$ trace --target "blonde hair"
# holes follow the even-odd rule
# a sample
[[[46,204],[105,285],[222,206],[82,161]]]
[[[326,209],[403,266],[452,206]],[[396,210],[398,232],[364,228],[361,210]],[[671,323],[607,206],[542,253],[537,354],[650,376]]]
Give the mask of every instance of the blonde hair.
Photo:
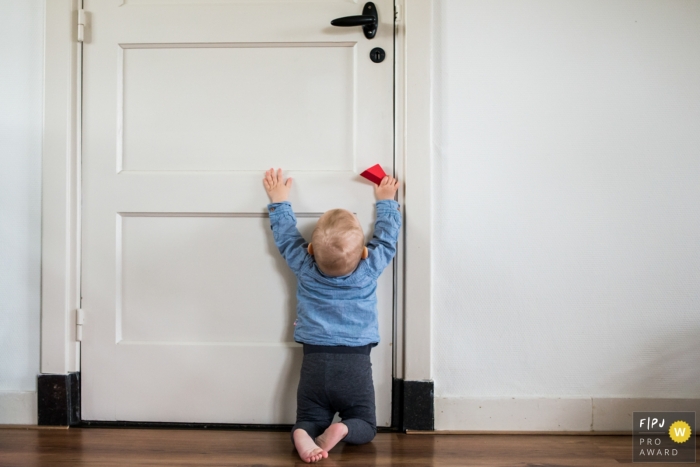
[[[323,214],[319,220],[312,234],[312,244],[315,260],[321,271],[330,276],[342,276],[350,273],[355,270],[362,256],[364,247],[364,234],[358,219],[350,212],[343,209],[333,209]]]

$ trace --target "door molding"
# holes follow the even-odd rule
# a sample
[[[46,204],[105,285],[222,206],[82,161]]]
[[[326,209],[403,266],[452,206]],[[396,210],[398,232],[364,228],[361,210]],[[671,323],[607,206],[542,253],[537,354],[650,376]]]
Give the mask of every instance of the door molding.
[[[398,261],[399,284],[398,291],[398,309],[402,312],[397,324],[397,356],[397,377],[409,381],[432,381],[431,364],[432,312],[432,94],[433,0],[397,0],[396,45],[396,112],[395,116],[396,136],[397,171],[404,182],[404,191],[399,199],[404,209],[404,235],[399,250],[403,252]]]
[[[78,30],[78,11],[82,6],[82,0],[45,0],[44,97],[44,125],[42,141],[42,249],[41,372],[47,374],[66,374],[80,370],[80,344],[76,339],[76,311],[80,306],[81,93],[81,67],[82,43],[76,41]],[[432,0],[396,0],[397,8],[395,69],[396,89],[396,172],[406,182],[399,198],[404,210],[404,231],[397,259],[397,307],[395,333],[395,376],[404,380],[425,381],[431,379],[431,309],[432,287],[431,256],[432,222],[432,140],[431,136],[432,108],[431,97],[432,75]]]
[[[82,43],[77,42],[77,14],[83,0],[45,0],[43,132],[42,141],[42,215],[41,304],[41,372],[47,374],[66,374],[79,371],[80,347],[76,339],[76,311],[80,304],[80,140],[81,57]]]

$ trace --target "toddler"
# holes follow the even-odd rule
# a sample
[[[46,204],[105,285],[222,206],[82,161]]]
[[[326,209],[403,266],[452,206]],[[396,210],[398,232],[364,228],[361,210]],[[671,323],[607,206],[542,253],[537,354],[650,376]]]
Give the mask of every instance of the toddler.
[[[393,200],[399,185],[397,180],[387,176],[375,187],[377,215],[373,239],[365,247],[363,230],[355,215],[344,209],[332,209],[321,216],[313,232],[311,242],[307,243],[296,228],[296,219],[288,199],[292,183],[291,177],[284,183],[281,169],[266,171],[263,182],[271,202],[268,207],[274,239],[280,252],[297,278],[297,317],[294,334],[295,341],[303,344],[304,355],[297,395],[297,420],[292,430],[292,440],[301,459],[307,462],[315,462],[328,457],[328,452],[341,440],[353,444],[369,443],[376,435],[376,422],[374,390],[369,352],[379,341],[376,291],[377,279],[394,257],[401,221],[398,203]],[[330,424],[337,411],[343,421]]]

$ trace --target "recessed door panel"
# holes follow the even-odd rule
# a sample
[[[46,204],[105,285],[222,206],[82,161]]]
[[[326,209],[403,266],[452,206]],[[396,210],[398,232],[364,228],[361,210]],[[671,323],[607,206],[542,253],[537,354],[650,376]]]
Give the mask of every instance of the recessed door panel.
[[[354,125],[355,43],[235,43],[231,44],[122,45],[122,130],[119,170],[134,171],[168,171],[265,170],[271,166],[283,166],[292,170],[354,170]]]
[[[293,323],[295,319],[296,279],[276,250],[270,236],[261,234],[269,224],[269,217],[262,215],[221,215],[199,214],[161,215],[124,213],[119,216],[118,222],[121,226],[121,256],[118,260],[119,276],[116,342],[185,343],[249,343],[254,344],[293,343]],[[309,232],[313,227],[318,215],[301,215],[299,224],[301,231]]]

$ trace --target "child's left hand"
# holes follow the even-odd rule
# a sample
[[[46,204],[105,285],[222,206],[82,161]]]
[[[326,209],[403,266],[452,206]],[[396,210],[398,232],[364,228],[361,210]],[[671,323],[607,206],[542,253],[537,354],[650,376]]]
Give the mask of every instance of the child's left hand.
[[[282,170],[280,167],[276,174],[274,169],[269,169],[265,174],[263,181],[266,191],[272,203],[277,203],[287,201],[290,190],[292,186],[292,177],[288,178],[286,182],[283,182]]]

